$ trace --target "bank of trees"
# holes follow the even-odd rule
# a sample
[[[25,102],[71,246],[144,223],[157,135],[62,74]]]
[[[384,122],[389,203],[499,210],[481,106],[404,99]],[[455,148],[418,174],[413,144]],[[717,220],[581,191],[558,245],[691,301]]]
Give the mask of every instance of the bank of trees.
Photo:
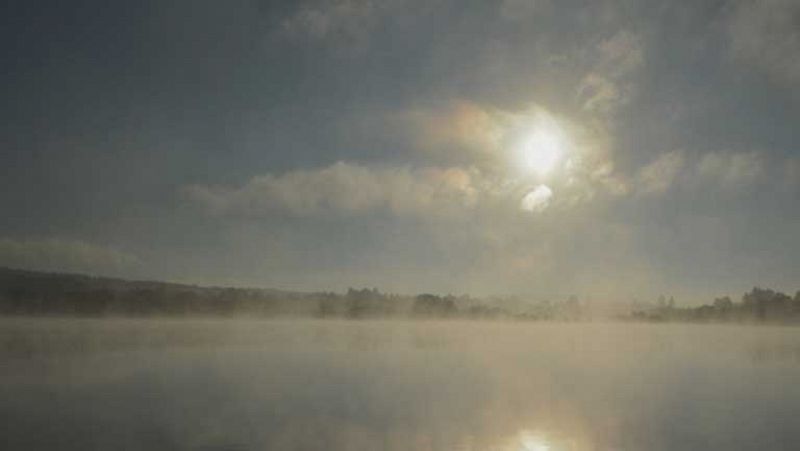
[[[343,293],[325,292],[306,293],[261,289],[199,286],[159,282],[135,281],[66,274],[56,274],[0,268],[0,315],[104,317],[110,316],[150,317],[155,316],[203,316],[214,317],[253,316],[257,317],[288,316],[359,319],[401,317],[409,318],[550,321],[576,321],[590,319],[590,311],[575,295],[562,300],[533,302],[528,299],[510,297],[481,299],[464,296],[425,294],[410,296],[384,293],[375,288],[350,289]],[[624,318],[643,321],[748,322],[800,322],[800,291],[793,296],[768,289],[754,288],[737,301],[725,296],[698,307],[678,307],[673,297],[660,296],[654,304],[635,304]]]
[[[443,319],[453,318],[539,320],[573,320],[581,318],[581,307],[577,298],[572,297],[562,302],[548,302],[528,303],[513,299],[478,299],[467,296],[424,294],[413,296],[382,293],[377,288],[349,289],[343,293],[326,292],[306,293],[260,289],[209,287],[159,282],[135,281],[67,274],[58,274],[0,268],[0,315],[101,317],[110,316],[148,317],[155,316],[200,316],[219,317],[242,316],[268,317],[273,316],[293,316],[358,319],[397,317]]]
[[[231,316],[239,314],[266,315],[297,313],[311,314],[316,308],[316,304],[304,294],[269,290],[237,288],[210,287],[147,281],[133,281],[68,274],[56,274],[0,268],[0,314],[9,315],[60,316],[181,316],[185,315],[204,316]]]
[[[770,289],[755,287],[742,296],[740,301],[734,301],[728,295],[714,299],[711,303],[695,307],[688,307],[680,308],[675,306],[674,302],[662,302],[662,296],[655,307],[634,306],[631,313],[630,318],[634,319],[652,321],[682,321],[705,322],[762,322],[785,323],[800,323],[800,291],[796,292],[794,296]]]

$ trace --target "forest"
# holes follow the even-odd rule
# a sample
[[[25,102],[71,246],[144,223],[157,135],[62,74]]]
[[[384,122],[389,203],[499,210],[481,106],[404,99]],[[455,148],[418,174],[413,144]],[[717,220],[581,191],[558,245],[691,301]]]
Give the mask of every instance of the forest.
[[[407,318],[512,320],[531,321],[582,321],[600,318],[590,302],[579,300],[577,296],[569,296],[562,300],[533,300],[516,297],[477,298],[466,295],[440,295],[427,293],[410,295],[384,293],[375,288],[348,289],[345,293],[327,292],[299,292],[257,288],[212,287],[153,281],[138,281],[73,274],[51,273],[5,268],[0,268],[0,315],[11,316],[142,317],[232,317],[236,316],[273,317],[284,316],[357,319],[378,318]],[[633,302],[625,312],[612,315],[617,319],[629,321],[664,322],[751,322],[800,323],[800,290],[793,297],[777,291],[755,287],[737,302],[725,295],[706,305],[679,307],[672,297],[660,296],[655,303]]]
[[[634,305],[626,319],[650,321],[728,322],[766,322],[787,323],[791,322],[800,323],[800,290],[793,297],[782,292],[758,287],[754,287],[750,291],[743,294],[740,301],[734,301],[728,296],[717,297],[712,303],[694,307],[677,307],[672,299],[667,300],[661,295],[655,305]]]

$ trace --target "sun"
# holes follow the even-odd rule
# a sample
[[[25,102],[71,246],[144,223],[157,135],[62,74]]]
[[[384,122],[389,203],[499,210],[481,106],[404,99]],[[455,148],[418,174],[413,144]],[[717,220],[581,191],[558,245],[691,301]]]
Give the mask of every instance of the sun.
[[[558,165],[564,156],[566,145],[565,137],[563,131],[559,125],[552,121],[538,121],[538,123],[534,124],[529,132],[523,140],[522,151],[523,162],[525,169],[531,171],[540,176],[545,176],[551,173]]]

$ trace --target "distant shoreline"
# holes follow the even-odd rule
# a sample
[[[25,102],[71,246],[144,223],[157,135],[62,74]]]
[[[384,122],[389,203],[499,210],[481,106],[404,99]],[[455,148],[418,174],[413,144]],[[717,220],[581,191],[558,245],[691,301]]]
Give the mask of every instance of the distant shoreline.
[[[562,301],[525,302],[515,299],[492,298],[488,299],[449,295],[421,294],[414,296],[383,293],[374,288],[350,289],[345,293],[323,292],[308,293],[254,288],[209,287],[152,281],[131,281],[122,279],[0,268],[0,316],[11,317],[142,318],[241,318],[395,319],[502,320],[524,322],[584,322],[609,321],[653,323],[734,324],[769,324],[792,325],[800,324],[800,291],[793,297],[768,289],[755,288],[743,296],[741,302],[735,302],[728,297],[715,299],[712,304],[695,307],[678,307],[672,298],[666,300],[662,295],[654,304],[634,304],[626,314],[598,315],[592,312],[591,307],[574,296]]]

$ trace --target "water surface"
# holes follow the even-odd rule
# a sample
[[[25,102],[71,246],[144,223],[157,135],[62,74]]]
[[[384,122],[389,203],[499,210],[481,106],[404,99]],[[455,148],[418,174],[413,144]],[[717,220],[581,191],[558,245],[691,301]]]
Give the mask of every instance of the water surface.
[[[250,450],[553,450],[800,449],[800,329],[776,327],[622,324],[576,324],[378,321],[114,320],[7,319],[0,321],[0,421],[4,425],[3,449]]]

